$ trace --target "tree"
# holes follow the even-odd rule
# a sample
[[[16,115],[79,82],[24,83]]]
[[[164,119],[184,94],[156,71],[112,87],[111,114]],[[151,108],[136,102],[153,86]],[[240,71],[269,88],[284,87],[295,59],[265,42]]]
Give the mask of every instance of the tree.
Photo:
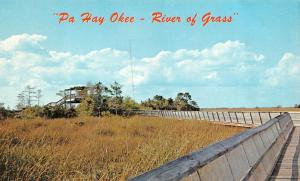
[[[22,93],[18,94],[17,99],[18,101],[16,107],[18,110],[21,110],[26,107],[25,98],[23,91]]]
[[[112,96],[114,97],[121,98],[122,96],[121,97],[122,92],[121,88],[123,87],[117,82],[115,80],[113,84],[111,84],[110,88],[112,89],[110,91]]]
[[[115,81],[114,83],[110,85],[110,88],[107,87],[100,82],[96,83],[95,85],[89,84],[89,95],[90,93],[92,100],[93,98],[93,111],[92,115],[96,115],[101,116],[102,112],[105,111],[113,111],[116,115],[120,111],[121,111],[123,104],[122,106],[123,101],[122,92],[122,87],[119,83]]]
[[[120,111],[122,107],[123,98],[121,94],[122,94],[122,89],[121,91],[122,86],[117,82],[115,81],[112,85],[111,83],[110,89],[111,87],[110,92],[111,96],[112,96],[109,100],[108,105],[111,110],[115,110],[114,111],[116,115],[118,114],[118,110]]]
[[[174,102],[177,109],[178,110],[184,111],[191,110],[195,110],[199,109],[196,102],[192,100],[191,95],[187,92],[183,93],[178,93],[176,99],[175,97],[175,102]]]
[[[76,109],[75,109],[72,107],[68,109],[65,111],[65,117],[68,118],[76,117],[77,116],[77,112]]]
[[[42,90],[40,89],[38,89],[36,95],[37,101],[37,105],[40,106],[40,103],[42,95]]]
[[[36,96],[36,93],[35,88],[30,86],[31,85],[27,85],[25,88],[25,90],[23,92],[26,102],[27,106],[30,107],[32,106],[34,101],[37,101],[35,100]]]
[[[4,107],[4,103],[0,103],[0,120],[4,120],[7,116],[6,111]]]
[[[132,110],[139,109],[140,106],[139,105],[136,101],[129,97],[125,97],[123,103],[123,108],[126,110]]]
[[[5,109],[4,104],[5,103],[0,103],[0,120],[3,120],[7,118],[8,116],[8,110]]]
[[[92,115],[97,116],[101,116],[103,111],[104,111],[108,110],[108,106],[107,101],[109,97],[108,95],[110,91],[109,90],[107,87],[100,82],[98,82],[90,88],[92,93],[91,96],[94,102],[93,107],[93,111]]]
[[[167,110],[175,110],[176,108],[174,104],[174,100],[172,98],[168,98],[166,101],[166,105],[165,106]]]
[[[38,89],[36,92],[36,88],[32,87],[29,85],[27,85],[23,91],[17,95],[17,102],[16,109],[21,110],[27,107],[31,107],[37,105],[39,106],[40,105],[40,101],[42,96],[42,93],[41,89]]]
[[[94,107],[95,102],[94,101],[91,97],[92,96],[86,96],[79,105],[76,109],[80,116],[88,116],[93,115]]]
[[[42,112],[41,116],[42,116],[49,119],[60,118],[69,118],[77,116],[77,113],[75,109],[74,108],[66,109],[62,106],[57,105],[52,107],[50,106],[44,106]]]
[[[158,95],[156,95],[152,98],[154,99],[149,99],[145,101],[142,101],[141,106],[147,109],[148,108],[152,109],[153,110],[175,110],[176,108],[174,104],[174,100],[171,98],[169,98],[167,99],[162,96]]]
[[[34,106],[30,107],[27,107],[22,110],[19,115],[21,118],[26,119],[32,119],[38,117],[42,117],[43,115],[43,108],[38,106]]]
[[[166,99],[162,96],[158,95],[156,95],[153,97],[153,101],[155,109],[160,110],[165,108]]]

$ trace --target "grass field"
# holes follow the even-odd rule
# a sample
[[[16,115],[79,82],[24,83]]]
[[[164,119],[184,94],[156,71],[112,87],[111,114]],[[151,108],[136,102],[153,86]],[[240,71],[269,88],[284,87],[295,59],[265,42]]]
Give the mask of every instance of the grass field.
[[[122,180],[139,174],[190,152],[194,151],[243,131],[243,128],[223,126],[203,121],[189,121],[171,120],[162,118],[138,117],[127,118],[117,117],[107,117],[103,118],[87,117],[86,118],[60,119],[46,121],[41,119],[29,120],[8,120],[0,123],[0,180],[35,180],[39,179],[46,180],[76,179],[101,180]]]

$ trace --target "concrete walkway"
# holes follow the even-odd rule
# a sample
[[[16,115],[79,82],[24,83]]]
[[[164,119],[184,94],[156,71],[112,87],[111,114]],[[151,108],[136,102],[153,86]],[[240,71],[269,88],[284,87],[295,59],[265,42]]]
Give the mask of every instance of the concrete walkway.
[[[287,142],[287,143],[283,149],[282,153],[276,165],[271,177],[270,176],[270,180],[300,180],[300,127],[295,127],[295,128]]]

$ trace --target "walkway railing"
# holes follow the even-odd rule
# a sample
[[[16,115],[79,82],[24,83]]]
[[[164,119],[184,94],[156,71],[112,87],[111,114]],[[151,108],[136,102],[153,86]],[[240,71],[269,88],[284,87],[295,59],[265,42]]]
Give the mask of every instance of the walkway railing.
[[[293,129],[293,122],[289,113],[285,113],[268,121],[262,125],[245,131],[237,135],[220,142],[211,145],[203,149],[184,156],[134,178],[130,179],[133,181],[152,180],[185,180],[206,181],[241,180],[266,180],[270,175],[285,143]],[[163,112],[151,112],[158,116]],[[168,114],[171,112],[164,112],[163,114]],[[187,115],[192,112],[188,112],[183,115]],[[176,115],[175,112],[172,116]]]
[[[171,118],[178,119],[190,119],[201,120],[216,121],[237,124],[256,125],[260,125],[277,116],[283,114],[283,112],[259,112],[251,111],[235,112],[227,111],[229,112],[221,111],[184,111],[164,110],[137,110],[139,111],[134,111],[138,114],[148,116],[155,116]],[[293,120],[295,125],[296,125],[300,124],[300,112],[289,112]]]

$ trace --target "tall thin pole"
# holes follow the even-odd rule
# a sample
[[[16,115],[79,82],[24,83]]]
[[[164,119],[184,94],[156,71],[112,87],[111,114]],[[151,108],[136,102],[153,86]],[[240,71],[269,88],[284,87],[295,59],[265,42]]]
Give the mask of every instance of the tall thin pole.
[[[133,66],[132,53],[131,42],[129,42],[129,47],[130,61],[131,75],[131,80],[132,88],[132,92],[133,100],[135,98],[134,89],[134,79],[133,70]]]

